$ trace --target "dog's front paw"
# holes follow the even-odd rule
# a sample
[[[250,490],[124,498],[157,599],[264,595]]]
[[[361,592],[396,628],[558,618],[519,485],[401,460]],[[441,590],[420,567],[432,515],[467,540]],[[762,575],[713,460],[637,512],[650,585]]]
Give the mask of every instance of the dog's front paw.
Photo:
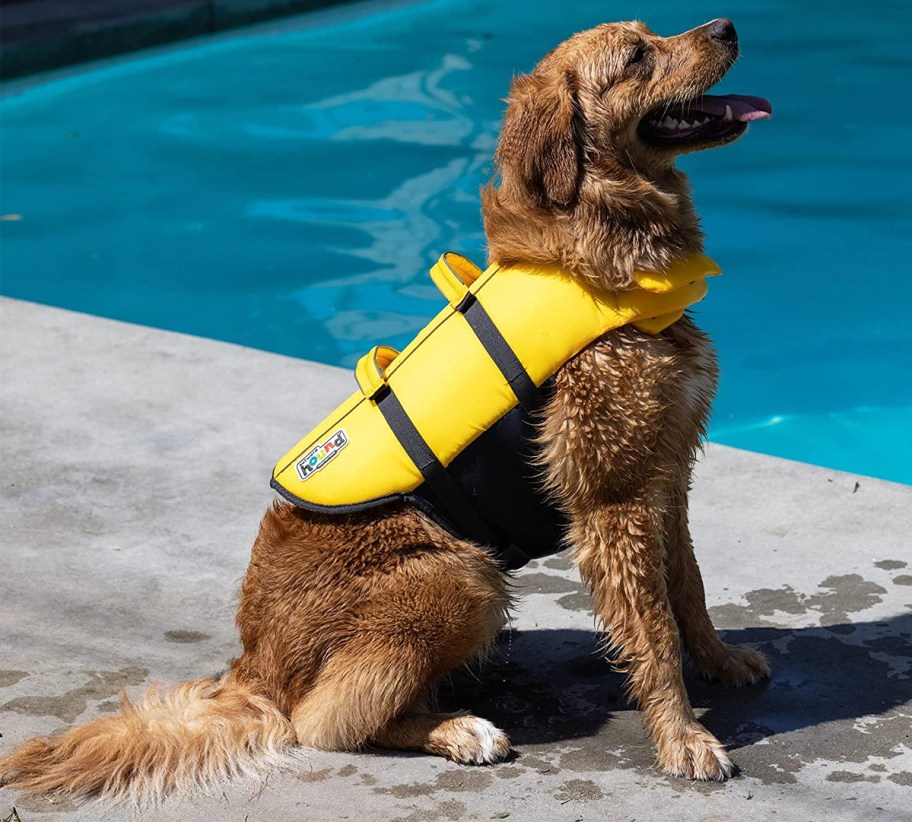
[[[470,715],[464,715],[452,719],[446,728],[443,753],[449,758],[462,764],[491,764],[501,761],[509,754],[511,747],[508,737],[499,729],[487,720]]]
[[[720,643],[718,648],[700,659],[694,658],[694,665],[701,675],[712,682],[731,687],[738,687],[755,684],[771,677],[770,667],[764,655],[757,651],[748,648]]]
[[[710,781],[725,781],[731,774],[733,766],[721,743],[699,723],[692,723],[680,737],[670,739],[659,745],[658,758],[658,765],[668,774],[693,780]]]

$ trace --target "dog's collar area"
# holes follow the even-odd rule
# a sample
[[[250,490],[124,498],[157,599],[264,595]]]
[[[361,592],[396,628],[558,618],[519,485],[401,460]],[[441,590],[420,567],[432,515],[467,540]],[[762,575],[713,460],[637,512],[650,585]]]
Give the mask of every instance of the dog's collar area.
[[[630,317],[628,322],[644,332],[657,335],[680,319],[687,307],[678,305],[679,299],[668,296],[682,289],[706,292],[705,278],[721,275],[721,269],[711,258],[702,254],[696,254],[672,262],[666,270],[657,272],[635,271],[633,277],[638,287],[622,291],[592,290],[588,292],[594,302],[603,306],[610,306]],[[532,267],[514,266],[512,270],[535,276],[546,276],[573,280],[573,276],[555,267]],[[649,314],[666,304],[669,299],[676,305],[673,311]]]

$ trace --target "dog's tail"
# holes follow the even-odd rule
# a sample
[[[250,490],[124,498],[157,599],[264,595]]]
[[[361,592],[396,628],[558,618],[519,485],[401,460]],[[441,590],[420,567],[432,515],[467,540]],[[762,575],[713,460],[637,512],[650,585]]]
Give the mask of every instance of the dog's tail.
[[[77,797],[96,796],[129,799],[142,803],[161,801],[168,793],[214,784],[235,774],[259,775],[266,766],[283,762],[296,738],[289,720],[271,701],[239,683],[231,671],[223,677],[192,680],[164,690],[153,685],[140,703],[133,703],[123,694],[120,714],[97,719],[49,738],[33,738],[0,759],[0,783],[15,789],[62,794]]]

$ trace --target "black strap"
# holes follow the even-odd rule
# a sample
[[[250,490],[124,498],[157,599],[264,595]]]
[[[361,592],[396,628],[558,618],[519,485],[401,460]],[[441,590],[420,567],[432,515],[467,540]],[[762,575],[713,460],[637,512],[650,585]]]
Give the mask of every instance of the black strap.
[[[436,457],[405,411],[397,397],[387,385],[374,398],[387,423],[409,457],[414,463],[429,487],[449,515],[466,536],[480,544],[497,545],[497,538],[481,517],[444,467]]]
[[[533,412],[540,406],[541,394],[511,347],[484,308],[473,293],[469,292],[455,308],[464,315],[469,325],[491,358],[504,376],[520,403],[527,411]]]

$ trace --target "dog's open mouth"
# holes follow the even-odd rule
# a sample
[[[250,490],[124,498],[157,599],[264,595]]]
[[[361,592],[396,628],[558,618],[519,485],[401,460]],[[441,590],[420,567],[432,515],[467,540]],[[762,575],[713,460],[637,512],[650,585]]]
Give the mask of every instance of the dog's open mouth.
[[[749,121],[770,117],[772,112],[771,104],[765,99],[760,97],[737,95],[703,95],[685,102],[668,104],[657,107],[644,117],[637,129],[640,140],[657,147],[709,142],[723,142],[739,136],[746,130]]]

